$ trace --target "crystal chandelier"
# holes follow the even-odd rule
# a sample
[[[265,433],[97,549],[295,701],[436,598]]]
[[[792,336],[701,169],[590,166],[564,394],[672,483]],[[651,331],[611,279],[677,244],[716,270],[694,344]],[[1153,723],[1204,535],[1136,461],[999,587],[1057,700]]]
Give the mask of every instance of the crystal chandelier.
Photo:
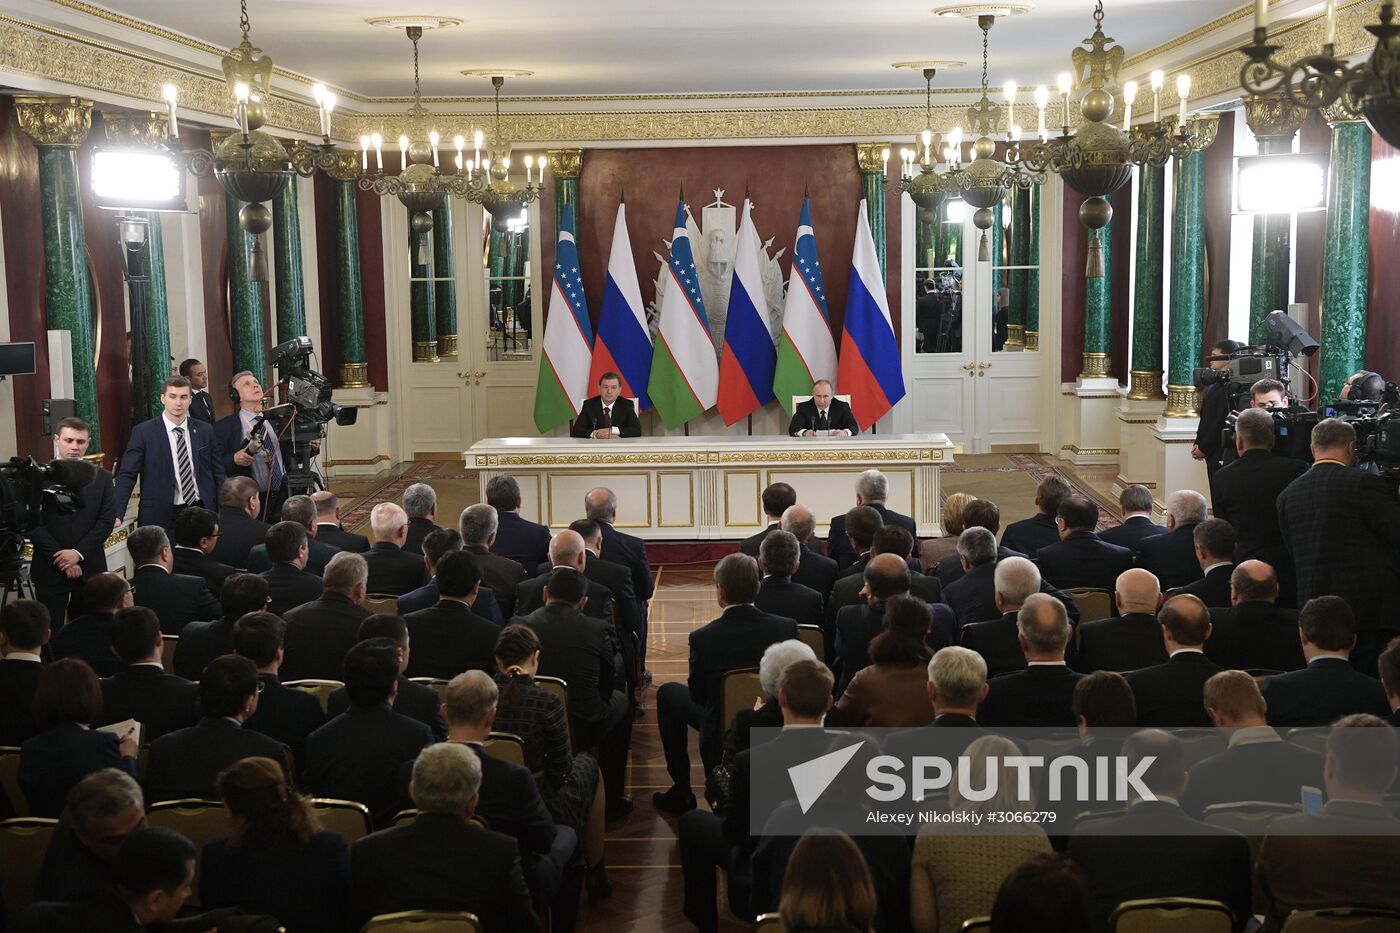
[[[949,179],[935,170],[940,155],[941,136],[933,130],[931,87],[937,69],[933,67],[924,67],[921,72],[926,81],[926,113],[925,126],[918,135],[915,148],[901,150],[898,189],[908,194],[924,215],[924,219],[931,222],[950,191]],[[915,165],[919,167],[916,175]]]
[[[522,187],[509,180],[513,146],[501,130],[500,93],[507,76],[501,74],[489,74],[494,91],[494,122],[488,134],[476,131],[474,142],[475,155],[470,162],[465,160],[463,137],[455,137],[459,172],[449,183],[453,195],[482,205],[492,217],[494,226],[503,231],[512,218],[517,218],[523,207],[541,197],[547,158],[543,156],[524,155],[523,161],[526,171],[526,184]],[[465,166],[465,177],[460,171]]]

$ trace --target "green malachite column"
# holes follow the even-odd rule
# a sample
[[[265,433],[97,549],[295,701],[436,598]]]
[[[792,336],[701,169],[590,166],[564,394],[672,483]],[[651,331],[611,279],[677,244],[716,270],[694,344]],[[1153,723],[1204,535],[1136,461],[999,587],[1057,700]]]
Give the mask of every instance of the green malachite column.
[[[274,272],[276,285],[276,303],[275,340],[280,343],[306,334],[305,295],[301,244],[297,177],[293,177],[272,203],[273,219]]]
[[[20,126],[38,147],[42,234],[44,250],[45,306],[47,329],[70,331],[76,414],[91,425],[92,433],[89,453],[101,452],[97,398],[94,343],[95,317],[88,268],[76,157],[77,147],[83,143],[91,128],[92,101],[79,98],[16,96],[14,100]]]
[[[890,149],[889,142],[856,143],[858,165],[861,172],[863,197],[866,201],[868,218],[881,271],[883,277],[887,268],[886,261],[885,162],[881,155]]]
[[[168,299],[163,249],[163,235],[161,225],[161,213],[147,213],[147,233],[142,264],[147,273],[145,347],[152,381],[144,389],[144,403],[141,407],[147,416],[154,416],[162,411],[160,400],[165,377],[171,372]]]
[[[431,233],[421,234],[410,227],[408,234],[409,241],[411,326],[413,342],[413,361],[418,362],[438,362],[437,342],[433,248],[430,241]]]
[[[1196,151],[1176,163],[1171,260],[1172,270],[1170,293],[1170,335],[1166,416],[1171,417],[1191,417],[1197,415],[1197,392],[1192,381],[1192,371],[1199,364],[1203,338],[1203,310],[1205,302],[1205,251],[1204,228],[1205,193],[1205,152]]]
[[[1332,128],[1321,316],[1321,359],[1319,373],[1319,405],[1336,400],[1347,377],[1364,368],[1368,309],[1369,233],[1368,229],[1372,135],[1368,126],[1357,118],[1330,108],[1323,112]]]
[[[579,196],[579,178],[581,170],[582,149],[547,149],[548,169],[554,178],[555,196],[556,240],[557,238],[557,227],[563,217],[563,207],[565,203],[574,204],[575,222],[575,230],[578,226]]]
[[[1291,215],[1287,213],[1255,214],[1254,220],[1251,283],[1249,342],[1254,345],[1263,345],[1269,336],[1264,321],[1268,314],[1276,310],[1286,310],[1289,298],[1290,272],[1289,260]],[[1256,137],[1260,154],[1286,153],[1291,151],[1293,139],[1306,117],[1306,111],[1281,94],[1245,97],[1245,115],[1247,124]]]
[[[433,245],[435,274],[437,279],[435,289],[437,355],[441,358],[455,358],[457,354],[457,317],[453,246],[453,232],[452,207],[450,201],[433,212],[434,220]]]
[[[1004,225],[1006,202],[1004,198],[993,207],[993,223],[990,232],[990,251],[992,271],[992,287],[994,296],[1006,283],[1006,274],[1003,267],[1007,264],[1005,229]]]
[[[368,386],[367,365],[360,270],[360,255],[356,206],[356,177],[359,170],[359,154],[352,152],[343,152],[329,173],[333,179],[336,276],[337,280],[339,348],[341,364],[337,385],[341,388],[359,388]]]
[[[266,375],[266,350],[263,326],[264,312],[262,287],[251,279],[251,250],[254,237],[244,231],[239,224],[238,213],[246,203],[226,193],[227,263],[229,309],[234,371],[252,371],[261,381]]]
[[[1042,185],[1034,185],[1030,190],[1030,240],[1028,250],[1028,260],[1033,266],[1027,277],[1027,294],[1025,332],[1025,350],[1030,351],[1038,351],[1039,325],[1040,256]]]
[[[1111,347],[1113,278],[1112,245],[1112,221],[1097,232],[1103,257],[1104,275],[1086,278],[1084,339],[1080,379],[1109,377],[1111,371],[1110,351]],[[1085,229],[1085,236],[1091,242],[1095,232]],[[1113,195],[1105,195],[1105,201],[1113,202]]]
[[[1011,223],[1010,227],[1009,264],[1014,267],[1024,267],[1030,264],[1031,216],[1031,201],[1033,194],[1031,189],[1015,187],[1009,191]],[[1025,268],[1013,268],[1009,273],[1010,301],[1007,349],[1025,349],[1026,322],[1028,312],[1029,270]]]
[[[1162,398],[1162,326],[1163,262],[1165,222],[1164,209],[1165,166],[1144,165],[1140,168],[1136,218],[1136,256],[1130,377],[1128,398],[1150,400]]]

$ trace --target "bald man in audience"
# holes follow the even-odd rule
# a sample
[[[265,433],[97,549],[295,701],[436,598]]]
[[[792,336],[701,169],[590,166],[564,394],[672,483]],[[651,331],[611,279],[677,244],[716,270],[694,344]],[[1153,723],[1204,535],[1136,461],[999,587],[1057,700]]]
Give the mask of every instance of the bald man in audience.
[[[1033,727],[1073,727],[1076,722],[1072,704],[1075,686],[1085,676],[1070,669],[1065,662],[1065,650],[1071,636],[1071,629],[1063,603],[1048,594],[1032,593],[1017,614],[1018,640],[1027,663],[1026,669],[992,678],[988,683],[989,689],[978,712],[978,721],[988,728]]]
[[[371,513],[371,529],[375,543],[363,556],[369,568],[368,593],[401,596],[427,583],[427,574],[421,556],[402,549],[408,534],[408,517],[403,508],[394,503],[384,502],[375,506]]]
[[[1136,698],[1138,726],[1177,727],[1205,727],[1211,724],[1202,701],[1205,681],[1222,669],[1204,655],[1203,646],[1211,632],[1210,616],[1206,607],[1197,597],[1187,594],[1168,598],[1158,615],[1162,640],[1169,659],[1164,663],[1130,672],[1126,675]]]
[[[1115,602],[1120,616],[1082,623],[1080,627],[1077,660],[1079,669],[1088,672],[1103,670],[1112,671],[1128,671],[1160,664],[1168,660],[1156,614],[1161,601],[1160,587],[1154,574],[1140,568],[1132,568],[1119,575],[1115,585]]]
[[[1279,583],[1272,566],[1259,560],[1246,560],[1234,567],[1230,576],[1231,607],[1211,609],[1212,633],[1205,647],[1207,656],[1226,669],[1289,671],[1301,669],[1305,662],[1298,635],[1298,611],[1279,607],[1276,602],[1280,592]]]
[[[337,495],[327,489],[312,494],[311,498],[316,508],[317,539],[321,541],[343,550],[355,553],[363,553],[368,551],[370,545],[366,536],[345,531],[342,526]]]

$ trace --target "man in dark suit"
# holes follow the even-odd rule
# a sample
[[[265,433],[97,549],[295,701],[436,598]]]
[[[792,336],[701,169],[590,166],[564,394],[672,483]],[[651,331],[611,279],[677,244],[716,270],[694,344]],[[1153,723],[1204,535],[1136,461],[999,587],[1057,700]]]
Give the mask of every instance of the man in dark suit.
[[[1201,567],[1195,553],[1194,528],[1205,520],[1207,507],[1205,497],[1192,490],[1178,490],[1169,495],[1167,501],[1167,533],[1153,536],[1140,541],[1136,565],[1153,573],[1164,591],[1187,585],[1202,577]]]
[[[898,525],[887,525],[879,528],[874,534],[868,552],[842,574],[833,585],[825,606],[824,628],[829,640],[827,657],[835,657],[834,644],[837,616],[841,610],[849,606],[865,605],[865,601],[860,592],[864,586],[864,569],[873,557],[887,554],[896,556],[907,565],[912,551],[913,539],[906,529]],[[942,601],[941,587],[937,579],[910,569],[908,573],[908,591],[928,604]]]
[[[783,513],[789,508],[796,504],[796,492],[790,484],[778,482],[771,484],[764,489],[761,495],[761,502],[764,514],[768,524],[763,530],[751,536],[740,543],[740,552],[758,558],[761,544],[768,534],[779,529]]]
[[[855,481],[856,507],[870,507],[878,513],[881,519],[881,525],[896,524],[905,527],[913,537],[917,535],[917,528],[913,519],[884,507],[888,494],[888,478],[877,469],[869,469],[859,475]],[[831,518],[827,543],[827,556],[837,561],[839,567],[844,570],[856,561],[859,553],[851,541],[852,533],[846,526],[850,512]]]
[[[459,518],[459,528],[463,549],[477,557],[481,570],[482,582],[491,589],[504,619],[510,619],[515,613],[517,587],[528,575],[526,569],[513,559],[499,555],[491,550],[498,531],[498,513],[494,507],[486,504],[475,504],[463,510]]]
[[[113,865],[123,842],[145,824],[145,803],[138,781],[124,770],[108,768],[90,774],[77,783],[70,792],[64,812],[54,827],[33,887],[34,901],[77,901],[101,895],[111,883]]]
[[[370,593],[398,596],[405,594],[427,583],[427,575],[420,556],[403,551],[408,529],[408,519],[403,509],[395,503],[383,502],[374,507],[371,513],[371,529],[375,540],[373,546],[364,556],[369,572],[368,584]]]
[[[1083,676],[1069,669],[1063,660],[1071,631],[1064,605],[1053,597],[1042,593],[1032,593],[1026,600],[1017,616],[1018,640],[1028,665],[1026,669],[991,678],[977,716],[978,721],[988,728],[1072,726],[1076,723],[1072,703],[1075,686]]]
[[[1228,415],[1232,409],[1231,386],[1226,382],[1211,382],[1203,394],[1200,404],[1200,415],[1197,434],[1191,450],[1192,458],[1204,461],[1207,468],[1209,483],[1213,493],[1214,482],[1221,464],[1223,440],[1222,436]],[[1237,341],[1223,340],[1212,347],[1212,355],[1221,358],[1208,361],[1209,368],[1218,372],[1229,369],[1229,356],[1245,346]]]
[[[650,673],[644,669],[647,644],[647,629],[649,603],[654,591],[654,580],[646,552],[645,542],[640,538],[618,531],[616,527],[617,501],[615,494],[605,487],[597,487],[585,494],[585,517],[598,523],[603,542],[598,555],[602,560],[625,566],[630,573],[638,609],[638,619],[641,627],[638,632],[637,661],[641,682],[649,683]]]
[[[971,528],[984,528],[995,537],[1000,528],[1000,511],[995,502],[985,499],[976,499],[964,506],[963,515],[964,530]],[[941,558],[932,572],[938,579],[941,585],[945,589],[963,575],[964,569],[955,546],[951,553]],[[1029,556],[998,544],[996,548],[997,559],[1001,560],[1013,556]]]
[[[938,650],[929,664],[928,694],[934,713],[934,719],[930,726],[895,733],[886,740],[885,751],[905,761],[916,754],[930,754],[959,756],[971,742],[990,733],[977,722],[978,709],[989,691],[986,662],[977,652],[955,645]]]
[[[1128,548],[1136,554],[1142,539],[1167,532],[1166,527],[1153,523],[1152,516],[1153,501],[1151,491],[1142,485],[1134,484],[1124,488],[1119,497],[1122,520],[1120,525],[1098,532],[1100,538],[1107,542]]]
[[[1209,518],[1197,525],[1193,530],[1193,538],[1198,562],[1202,569],[1202,578],[1177,589],[1176,594],[1189,594],[1197,597],[1209,608],[1227,608],[1231,603],[1231,592],[1230,581],[1234,565],[1233,559],[1236,552],[1236,535],[1229,523],[1220,518]]]
[[[1060,541],[1060,534],[1056,518],[1062,501],[1074,493],[1066,481],[1056,474],[1045,477],[1038,485],[1035,497],[1037,513],[1029,518],[1014,522],[1007,527],[1000,542],[1003,546],[1035,559],[1040,548]]]
[[[152,802],[189,798],[217,799],[216,780],[234,762],[247,757],[265,757],[278,761],[289,781],[292,776],[282,744],[265,735],[242,726],[256,712],[261,686],[256,665],[249,659],[227,654],[211,662],[202,673],[198,689],[203,718],[195,725],[169,733],[152,742],[144,780],[145,797]]]
[[[823,379],[814,383],[811,398],[797,404],[787,430],[788,435],[792,437],[852,437],[860,433],[856,419],[848,402],[835,398],[831,381]]]
[[[891,554],[882,554],[874,557],[867,563],[862,576],[864,584],[859,593],[862,603],[842,608],[837,615],[834,633],[834,672],[838,674],[838,694],[843,693],[857,673],[870,664],[869,643],[883,630],[885,603],[892,597],[909,592],[909,576],[906,565],[899,557]]]
[[[994,577],[997,560],[996,539],[990,531],[981,527],[969,527],[963,531],[959,538],[957,555],[964,571],[957,580],[946,584],[943,592],[944,600],[954,610],[959,626],[997,618],[1001,614],[996,610]]]
[[[439,528],[435,523],[437,499],[435,489],[426,483],[415,483],[404,491],[403,506],[408,518],[408,532],[403,548],[406,552],[422,555],[422,539]]]
[[[1120,575],[1115,584],[1115,601],[1119,616],[1084,622],[1079,626],[1079,642],[1076,657],[1077,666],[1084,672],[1105,671],[1130,671],[1161,664],[1168,660],[1160,625],[1156,616],[1161,600],[1160,588],[1154,575],[1140,568],[1131,568]]]
[[[231,566],[210,557],[221,536],[217,516],[209,510],[197,507],[191,507],[182,511],[175,523],[173,556],[174,562],[172,570],[177,574],[202,577],[211,594],[218,598],[225,579],[237,571]]]
[[[1400,640],[1393,640],[1382,653],[1378,661],[1378,670],[1383,689],[1386,695],[1388,705],[1392,711],[1387,721],[1393,726],[1400,726]]]
[[[487,482],[487,504],[497,510],[495,536],[490,546],[491,553],[516,561],[527,575],[541,562],[547,559],[547,550],[551,535],[547,526],[524,519],[520,513],[522,499],[518,482],[511,475],[499,475]],[[464,541],[470,546],[474,542],[463,532]]]
[[[161,398],[164,413],[134,426],[115,478],[115,516],[123,517],[138,479],[142,483],[137,522],[143,525],[156,525],[172,532],[178,511],[189,505],[214,506],[224,481],[224,472],[219,459],[213,427],[187,416],[191,398],[189,381],[181,376],[165,380]]]
[[[584,563],[582,572],[590,581],[601,584],[609,591],[613,618],[622,650],[624,669],[630,692],[634,696],[640,673],[641,642],[645,637],[646,628],[632,582],[631,574],[627,567],[601,559],[602,539],[601,524],[585,517],[570,523],[569,530],[580,535],[584,546]],[[537,572],[542,575],[550,569],[541,565]]]
[[[309,693],[285,686],[280,682],[278,673],[283,657],[284,621],[269,612],[251,612],[239,618],[233,628],[232,639],[234,653],[254,663],[261,686],[255,712],[243,724],[246,729],[262,734],[291,749],[293,768],[304,771],[307,736],[326,722],[326,715],[316,697]]]
[[[343,677],[350,708],[308,736],[304,786],[314,795],[359,801],[370,809],[377,825],[386,825],[397,803],[396,775],[402,762],[411,760],[434,739],[428,726],[395,712],[390,706],[395,694],[400,670],[400,655],[392,641],[378,638],[355,644],[344,657]]]
[[[1178,728],[1210,726],[1210,721],[1202,701],[1204,683],[1221,668],[1204,655],[1203,646],[1211,634],[1209,611],[1198,598],[1187,594],[1168,598],[1157,615],[1168,660],[1164,663],[1130,672],[1126,676],[1134,694],[1138,726]]]
[[[1212,633],[1205,647],[1207,656],[1225,669],[1290,671],[1301,669],[1305,664],[1298,632],[1298,614],[1296,610],[1277,607],[1275,603],[1279,593],[1278,580],[1271,566],[1256,559],[1236,564],[1231,574],[1231,608],[1211,609]]]
[[[139,527],[130,534],[127,541],[128,551],[136,568],[132,581],[135,604],[152,610],[158,616],[163,632],[177,636],[189,621],[219,618],[220,606],[202,578],[172,573],[174,558],[165,531],[157,525]]]
[[[210,621],[192,621],[182,630],[175,648],[172,666],[176,675],[196,682],[206,665],[215,658],[233,652],[233,628],[238,619],[249,613],[264,611],[268,606],[269,590],[267,581],[259,575],[247,573],[235,573],[226,580],[220,596],[221,617]]]
[[[550,574],[557,568],[567,568],[583,575],[587,601],[582,610],[584,614],[604,622],[608,629],[610,640],[619,641],[620,627],[615,625],[612,593],[607,586],[587,578],[588,553],[581,535],[570,529],[555,535],[551,540],[547,565],[542,564],[535,576],[522,581],[516,589],[515,616],[520,617],[528,615],[543,607],[548,601],[547,590]],[[611,565],[614,569],[626,570],[617,565]]]
[[[324,526],[317,525],[315,506],[310,496],[300,495],[290,497],[282,504],[280,520],[301,524],[307,531],[308,558],[304,571],[318,577],[322,575],[327,564],[341,549],[319,539],[318,531]],[[266,542],[253,546],[248,555],[248,571],[261,574],[271,568],[272,562],[267,553]]]
[[[1300,605],[1319,595],[1335,595],[1346,599],[1358,621],[1356,646],[1351,655],[1352,664],[1360,671],[1374,675],[1378,653],[1400,630],[1400,567],[1393,557],[1400,544],[1400,498],[1378,477],[1354,468],[1355,432],[1351,425],[1338,419],[1325,419],[1315,426],[1310,440],[1315,464],[1278,497],[1280,526],[1297,570],[1297,596]]]
[[[345,653],[357,642],[359,625],[371,613],[360,604],[367,593],[368,568],[362,555],[343,551],[332,560],[322,578],[322,597],[286,613],[285,658],[281,672],[284,680],[313,679],[339,679]]]
[[[1355,620],[1350,607],[1340,596],[1321,596],[1308,601],[1299,612],[1298,623],[1303,654],[1307,664],[1303,669],[1271,676],[1262,683],[1261,691],[1268,704],[1268,723],[1276,727],[1325,726],[1346,715],[1362,713],[1388,718],[1391,710],[1380,682],[1353,669],[1349,656],[1357,640]]]
[[[33,700],[43,668],[41,652],[50,637],[50,619],[47,609],[39,601],[19,599],[0,607],[0,745],[17,747],[40,731],[33,716]]]
[[[828,550],[837,554],[838,580],[848,576],[859,578],[871,556],[875,534],[883,528],[883,520],[877,510],[869,506],[855,506],[842,516],[840,526],[845,545],[839,549],[835,537],[828,537]],[[829,606],[828,615],[834,615],[834,609]],[[837,591],[834,585],[832,595]]]
[[[436,577],[440,598],[436,605],[410,614],[405,618],[411,640],[418,647],[406,673],[410,676],[449,679],[467,670],[494,671],[494,646],[500,628],[473,612],[471,606],[480,584],[480,570],[476,557],[461,550],[445,555],[438,564]]]
[[[798,637],[797,623],[791,619],[758,611],[753,605],[761,584],[757,563],[746,555],[730,554],[717,563],[715,574],[718,601],[723,610],[721,617],[690,634],[689,684],[665,683],[657,691],[657,719],[671,788],[653,795],[654,805],[668,812],[685,812],[696,807],[690,787],[690,760],[687,745],[687,728],[700,731],[702,756],[708,769],[717,763],[724,725],[720,723],[723,675],[731,670],[757,667],[764,650],[774,642]]]
[[[471,748],[455,743],[444,743],[414,752],[403,760],[414,761],[409,792],[419,813],[415,820],[382,830],[356,841],[351,848],[351,908],[356,926],[377,915],[415,909],[470,911],[480,919],[483,930],[495,933],[538,929],[540,924],[532,906],[515,838],[480,827],[469,821],[478,803],[482,779],[481,761]],[[357,720],[346,717],[393,716],[382,704],[373,708],[357,710],[329,724],[313,736],[313,749],[321,733],[333,729],[346,732]]]
[[[131,586],[121,574],[108,572],[89,578],[85,588],[84,603],[90,611],[74,619],[53,635],[49,642],[49,650],[53,661],[71,657],[80,659],[88,663],[99,677],[106,677],[116,673],[123,666],[112,652],[110,630],[115,613],[134,604]]]
[[[311,494],[316,510],[317,539],[338,549],[358,553],[363,553],[369,550],[369,542],[366,536],[345,531],[341,525],[340,513],[336,494],[328,490],[322,490]]]
[[[177,373],[189,380],[192,394],[189,412],[190,416],[212,425],[216,420],[212,399],[208,391],[209,377],[206,365],[199,360],[191,358],[180,362]]]
[[[960,644],[976,652],[984,658],[990,677],[1027,668],[1026,657],[1020,645],[1018,622],[1018,614],[1030,595],[1039,592],[1040,576],[1036,566],[1026,558],[1015,557],[997,562],[994,569],[995,606],[1001,614],[1001,618],[967,624],[961,629]]]
[[[239,569],[248,569],[250,553],[255,546],[265,542],[266,534],[271,526],[257,518],[261,510],[261,497],[254,481],[246,476],[236,476],[228,479],[221,488],[218,513],[220,536],[211,556],[224,563]]]
[[[441,696],[433,687],[410,680],[404,673],[412,662],[411,642],[407,626],[403,618],[390,614],[377,614],[366,617],[358,629],[358,643],[373,640],[386,640],[393,645],[398,659],[399,673],[391,707],[394,712],[423,724],[429,729],[437,742],[446,738],[446,729],[441,712]],[[341,686],[330,693],[327,704],[328,714],[333,718],[347,711],[351,705],[346,687]]]
[[[29,535],[33,548],[30,573],[37,597],[48,609],[55,628],[61,629],[67,615],[77,616],[83,612],[82,591],[84,582],[107,570],[105,542],[119,516],[116,510],[112,474],[98,467],[95,477],[80,493],[75,511],[62,515],[47,496],[42,503],[40,523]],[[58,424],[54,445],[57,458],[80,461],[86,453],[91,437],[91,427],[79,418],[64,418]]]
[[[760,550],[759,565],[764,574],[755,603],[756,608],[771,614],[784,614],[801,624],[821,626],[823,621],[823,600],[821,594],[791,581],[791,576],[799,567],[800,547],[796,538],[789,533],[778,530],[765,537]]]
[[[269,592],[268,611],[280,616],[297,607],[318,599],[322,592],[322,578],[305,570],[309,554],[309,537],[303,525],[293,521],[284,521],[276,524],[268,532],[266,544],[268,556],[272,561],[272,567],[260,575],[267,581]]]
[[[139,606],[121,610],[115,614],[111,630],[112,650],[126,667],[102,681],[103,705],[100,725],[133,719],[145,725],[142,741],[148,743],[164,735],[195,724],[199,716],[198,684],[165,671],[161,662],[163,643],[159,622],[150,610]]]
[[[1187,783],[1180,739],[1157,730],[1142,730],[1126,739],[1122,747],[1130,769],[1155,756],[1150,768],[1144,769],[1141,783],[1155,799],[1134,799],[1124,815],[1096,821],[1074,833],[1069,842],[1069,854],[1086,875],[1094,931],[1107,931],[1112,910],[1124,900],[1161,897],[1191,897],[1221,901],[1230,908],[1235,918],[1235,930],[1241,930],[1251,913],[1250,852],[1244,836],[1196,821],[1177,804]]]
[[[1095,531],[1099,518],[1099,508],[1089,497],[1067,496],[1060,501],[1055,520],[1060,539],[1057,543],[1040,546],[1036,558],[1042,577],[1053,585],[1063,588],[1087,587],[1112,590],[1120,574],[1133,566],[1133,555],[1129,549],[1103,541]]]
[[[440,597],[435,578],[437,563],[448,554],[463,550],[461,535],[455,529],[440,529],[431,533],[424,539],[423,546],[425,572],[429,577],[428,583],[396,599],[396,611],[401,616],[436,605]],[[483,582],[471,604],[473,612],[500,627],[505,626],[505,619],[492,589],[485,581],[483,573]],[[482,558],[477,554],[479,567]]]
[[[624,437],[641,437],[641,425],[632,399],[620,397],[622,383],[616,373],[606,372],[598,379],[599,394],[585,400],[570,430],[571,437],[609,440]]]
[[[265,398],[263,389],[256,375],[248,371],[236,373],[229,385],[230,395],[237,395],[235,411],[215,423],[215,430],[225,474],[229,477],[239,476],[250,478],[258,491],[260,509],[253,517],[269,523],[280,520],[280,507],[286,497],[285,478],[290,456],[290,443],[280,439],[273,423],[258,421],[264,410]]]
[[[829,598],[834,584],[839,574],[839,568],[835,561],[822,554],[815,538],[815,517],[808,507],[799,503],[784,511],[782,518],[782,529],[793,534],[801,544],[801,550],[798,570],[792,575],[793,582],[806,586],[822,595],[824,599]]]

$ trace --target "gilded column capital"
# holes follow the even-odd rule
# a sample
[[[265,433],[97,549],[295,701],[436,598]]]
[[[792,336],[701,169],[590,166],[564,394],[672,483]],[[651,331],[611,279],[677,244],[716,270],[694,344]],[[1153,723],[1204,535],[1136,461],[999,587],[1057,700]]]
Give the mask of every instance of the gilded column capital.
[[[1196,417],[1199,412],[1199,393],[1194,385],[1169,385],[1167,387],[1167,404],[1164,411],[1165,417]]]
[[[1364,116],[1359,112],[1348,107],[1343,96],[1332,104],[1321,108],[1321,112],[1327,124],[1331,127],[1348,124],[1365,123]]]
[[[361,154],[353,150],[337,149],[334,152],[334,161],[327,170],[327,174],[333,179],[339,181],[353,181],[357,179],[362,168]]]
[[[79,97],[15,95],[14,100],[20,128],[39,146],[65,146],[76,147],[85,141],[91,128],[93,101]]]
[[[1257,139],[1279,138],[1291,139],[1301,127],[1307,116],[1307,111],[1296,104],[1284,92],[1273,92],[1262,95],[1246,95],[1244,99],[1246,123]]]
[[[103,131],[108,142],[114,145],[137,146],[149,148],[162,144],[166,140],[168,129],[168,118],[166,114],[155,112],[113,112],[102,113]]]
[[[886,162],[882,155],[890,150],[890,142],[875,142],[871,143],[855,143],[858,165],[862,173],[880,173],[885,170]]]
[[[563,149],[550,149],[546,151],[549,171],[558,179],[577,179],[581,172],[582,150],[578,148],[565,148]]]
[[[1081,378],[1101,378],[1111,376],[1111,360],[1109,354],[1105,352],[1083,352],[1082,360]]]

